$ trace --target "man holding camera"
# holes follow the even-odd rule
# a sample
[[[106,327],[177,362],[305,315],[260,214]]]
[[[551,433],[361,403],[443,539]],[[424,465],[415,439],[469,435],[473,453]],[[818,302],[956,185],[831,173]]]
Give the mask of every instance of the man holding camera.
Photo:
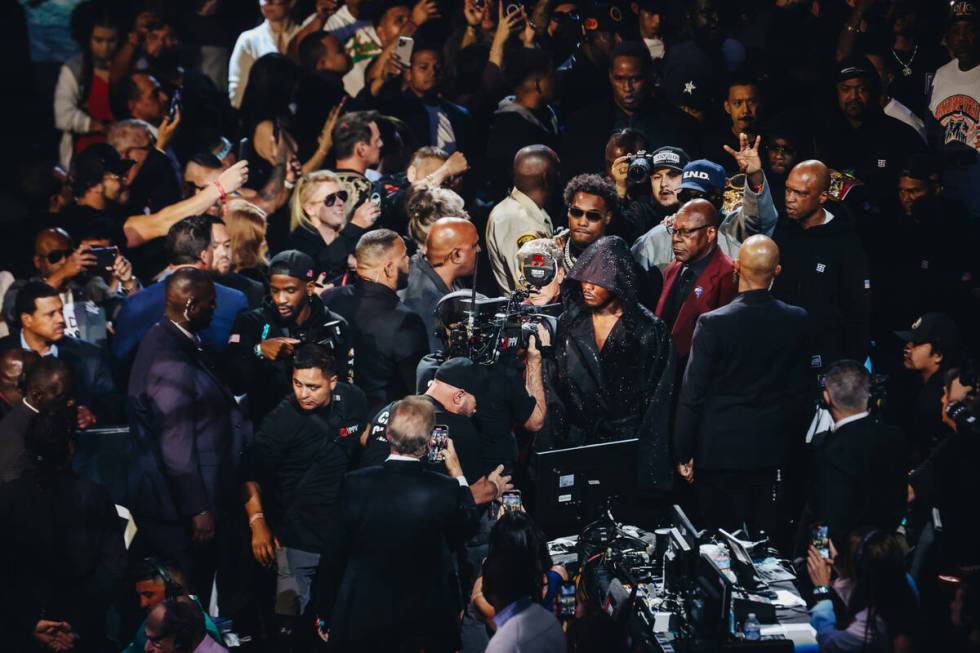
[[[297,346],[291,360],[293,392],[270,413],[247,448],[244,454],[246,510],[252,534],[251,541],[254,558],[262,565],[275,565],[277,572],[275,613],[279,619],[280,644],[287,650],[295,622],[303,613],[310,597],[312,581],[322,553],[337,529],[339,488],[358,447],[358,437],[367,422],[367,403],[363,392],[355,386],[337,380],[342,367],[328,348],[319,344],[305,343]]]
[[[270,294],[261,307],[239,314],[231,331],[228,348],[232,383],[237,394],[247,394],[251,418],[257,423],[290,392],[292,372],[289,361],[295,348],[302,343],[319,343],[328,347],[337,362],[340,376],[346,379],[351,341],[347,321],[325,307],[317,294],[314,275],[315,265],[311,257],[297,250],[286,250],[275,256],[269,264]]]
[[[681,183],[675,195],[680,205],[692,199],[708,199],[723,216],[718,232],[718,245],[728,257],[737,258],[740,245],[749,236],[756,234],[772,236],[778,217],[769,186],[762,169],[762,162],[759,154],[760,138],[750,141],[747,135],[741,134],[738,151],[725,146],[727,153],[734,157],[744,178],[741,200],[730,211],[724,211],[726,178],[724,168],[716,162],[701,159],[689,162],[683,169]],[[669,217],[638,239],[632,246],[633,255],[645,271],[655,266],[663,270],[673,259],[671,236],[667,231]]]
[[[477,394],[483,394],[486,386],[486,372],[477,364],[462,356],[444,361],[436,370],[434,378],[421,396],[432,403],[435,412],[437,425],[446,427],[448,437],[452,440],[465,476],[470,483],[476,482],[482,475],[482,463],[480,455],[480,438],[472,419],[476,413],[478,405]],[[386,432],[394,402],[381,410],[375,417],[367,434],[364,451],[361,458],[361,467],[382,464],[391,452]]]

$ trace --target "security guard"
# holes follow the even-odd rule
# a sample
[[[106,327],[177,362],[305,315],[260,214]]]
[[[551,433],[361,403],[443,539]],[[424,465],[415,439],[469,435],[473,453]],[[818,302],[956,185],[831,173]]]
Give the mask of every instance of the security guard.
[[[367,404],[364,394],[355,386],[338,381],[339,365],[326,347],[315,344],[299,344],[291,359],[292,391],[267,417],[244,453],[245,507],[251,532],[251,548],[256,561],[264,565],[277,564],[277,582],[275,612],[279,624],[280,650],[294,650],[287,645],[293,629],[310,598],[312,582],[322,554],[334,550],[332,537],[339,532],[339,498],[344,475],[349,470],[358,447],[358,436],[368,422]]]
[[[314,261],[308,255],[297,250],[286,250],[275,256],[270,263],[270,294],[261,307],[239,314],[233,326],[229,341],[228,353],[229,381],[237,394],[247,394],[250,416],[257,423],[288,394],[291,386],[290,359],[296,346],[303,342],[325,344],[340,363],[341,377],[346,378],[352,353],[350,330],[345,319],[327,309],[315,292]]]
[[[406,307],[396,294],[397,290],[405,287],[409,269],[409,261],[405,244],[399,234],[387,229],[375,229],[363,235],[356,246],[355,253],[357,278],[353,284],[327,291],[323,296],[324,305],[347,319],[350,325],[357,354],[354,360],[354,382],[366,393],[372,414],[388,403],[412,393],[415,386],[415,370],[418,362],[429,350],[428,338],[421,316]]]

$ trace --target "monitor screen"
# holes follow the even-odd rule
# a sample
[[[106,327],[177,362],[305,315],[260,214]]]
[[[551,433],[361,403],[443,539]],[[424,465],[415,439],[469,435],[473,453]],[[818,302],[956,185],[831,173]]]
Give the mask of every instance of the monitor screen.
[[[638,438],[634,438],[570,448],[539,452],[534,463],[535,475],[535,487],[533,495],[533,516],[540,527],[551,538],[577,534],[597,517],[605,500],[610,497],[627,497],[635,493],[637,473],[636,468]]]

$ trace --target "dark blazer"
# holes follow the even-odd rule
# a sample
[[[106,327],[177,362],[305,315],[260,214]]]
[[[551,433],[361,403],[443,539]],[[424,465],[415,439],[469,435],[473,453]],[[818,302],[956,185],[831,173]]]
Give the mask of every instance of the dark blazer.
[[[341,495],[342,540],[338,543],[337,552],[325,573],[324,598],[321,613],[330,622],[330,641],[339,643],[343,650],[416,650],[415,645],[434,651],[460,650],[459,613],[464,605],[451,555],[478,529],[479,515],[469,490],[448,476],[425,470],[418,461],[386,461],[383,466],[369,467],[346,475]]]
[[[436,144],[432,139],[429,116],[424,102],[409,90],[400,90],[401,79],[397,78],[382,87],[376,102],[378,108],[386,115],[393,115],[404,122],[416,139],[415,147],[432,146]],[[435,103],[447,116],[452,127],[456,143],[456,150],[466,152],[468,135],[472,122],[469,110],[442,98],[438,98]]]
[[[123,580],[126,562],[122,522],[107,491],[101,486],[66,471],[43,476],[32,470],[12,482],[0,485],[0,519],[4,525],[4,535],[0,544],[0,613],[0,634],[6,651],[35,651],[30,634],[39,619],[66,620],[80,636],[82,650],[111,650],[105,646],[105,613],[118,591],[118,584]]]
[[[678,358],[683,359],[688,356],[697,319],[702,314],[728,304],[736,296],[737,288],[733,275],[734,267],[732,260],[716,246],[709,262],[703,271],[696,279],[689,294],[682,303],[672,328],[671,334]],[[656,314],[662,318],[667,299],[675,282],[677,282],[682,264],[675,260],[668,265],[664,272],[663,288],[656,309]]]
[[[428,340],[422,318],[402,303],[395,292],[383,285],[357,278],[353,284],[328,291],[321,296],[326,307],[346,319],[354,333],[354,383],[365,392],[368,399],[369,413],[373,414],[385,405],[415,392],[415,372],[419,361],[428,351]]]
[[[177,520],[237,503],[239,488],[237,473],[242,451],[251,434],[251,425],[237,405],[231,392],[213,371],[213,366],[195,344],[169,320],[163,320],[151,328],[139,348],[130,377],[128,404],[130,428],[129,475],[129,507],[134,514],[165,520]]]
[[[103,350],[94,344],[69,336],[65,336],[55,343],[58,350],[57,357],[67,363],[71,369],[73,378],[72,393],[77,404],[86,406],[95,414],[100,426],[108,424],[119,423],[123,420],[123,400],[112,375],[111,368]],[[0,349],[21,348],[20,332],[16,331],[0,340]]]
[[[115,321],[115,334],[112,344],[112,352],[117,360],[126,361],[136,350],[150,329],[163,318],[165,298],[165,278],[127,298]],[[227,345],[231,328],[238,313],[248,309],[246,294],[215,282],[216,302],[216,309],[210,325],[199,334],[204,344],[214,351],[222,351]]]
[[[677,408],[674,441],[674,460],[685,463],[693,457],[697,468],[751,470],[777,466],[784,463],[793,441],[799,438],[812,393],[806,390],[813,385],[808,374],[808,339],[806,335],[807,314],[803,309],[775,300],[767,290],[742,292],[728,305],[701,315],[698,319]]]
[[[421,252],[417,252],[411,259],[411,266],[406,288],[398,294],[406,307],[415,312],[420,316],[425,326],[430,351],[439,351],[443,349],[442,339],[435,334],[435,320],[434,311],[441,298],[460,287],[447,288],[444,282]]]
[[[907,498],[905,464],[907,458],[905,437],[896,427],[880,423],[869,416],[846,424],[837,430],[816,434],[811,446],[813,451],[813,474],[809,504],[815,520],[828,524],[830,534],[839,550],[853,530],[866,526],[892,530],[898,526],[904,513]]]

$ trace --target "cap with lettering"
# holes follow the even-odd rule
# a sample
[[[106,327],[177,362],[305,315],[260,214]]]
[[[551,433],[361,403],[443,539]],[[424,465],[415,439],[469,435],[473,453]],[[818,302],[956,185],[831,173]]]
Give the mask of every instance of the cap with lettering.
[[[314,281],[315,277],[314,262],[310,256],[298,250],[285,250],[276,255],[269,263],[269,275],[283,275],[300,279],[306,282]]]
[[[690,161],[689,155],[681,148],[670,146],[663,146],[652,153],[652,166],[654,170],[661,168],[668,168],[683,172],[684,168]]]
[[[980,9],[978,9],[977,3],[972,0],[957,0],[950,3],[950,8],[947,21],[950,23],[957,21],[966,21],[976,24],[980,18]]]
[[[707,194],[714,190],[723,190],[726,181],[725,170],[722,166],[706,159],[698,159],[687,164],[683,170],[680,189],[691,189]]]

